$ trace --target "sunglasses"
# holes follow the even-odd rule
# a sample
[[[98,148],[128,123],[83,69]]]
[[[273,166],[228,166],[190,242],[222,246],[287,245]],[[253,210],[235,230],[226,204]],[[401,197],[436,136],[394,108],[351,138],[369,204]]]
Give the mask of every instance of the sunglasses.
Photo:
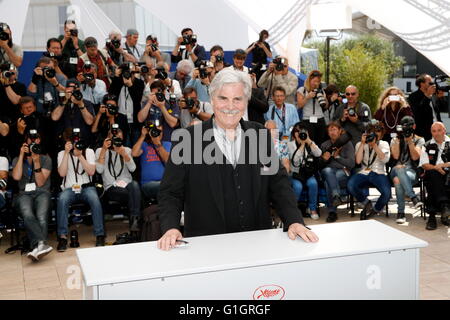
[[[355,96],[356,94],[356,92],[346,92],[345,95],[348,96]]]

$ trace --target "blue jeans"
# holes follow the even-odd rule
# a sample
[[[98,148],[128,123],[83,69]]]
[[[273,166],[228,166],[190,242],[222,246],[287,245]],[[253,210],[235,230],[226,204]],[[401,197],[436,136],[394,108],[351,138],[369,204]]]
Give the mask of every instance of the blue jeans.
[[[340,185],[344,185],[348,181],[348,177],[343,169],[340,169],[327,167],[322,169],[321,173],[324,180],[327,194],[328,204],[328,212],[336,212],[337,208],[332,206],[333,198],[335,195],[340,197],[341,193]]]
[[[376,203],[374,209],[378,212],[382,211],[384,207],[388,202],[391,196],[391,187],[390,182],[387,176],[383,174],[378,174],[372,171],[368,175],[360,174],[356,174],[351,177],[347,185],[349,192],[355,197],[358,202],[363,203],[367,203],[368,188],[374,186],[381,194]]]
[[[157,196],[159,192],[160,184],[162,182],[158,181],[151,181],[142,185],[142,191],[146,199],[157,199]]]
[[[48,219],[48,214],[51,203],[51,196],[50,192],[42,190],[36,190],[38,191],[23,193],[16,198],[14,202],[16,209],[23,219],[25,228],[32,248],[37,246],[39,241],[47,241]]]
[[[317,210],[318,188],[318,184],[316,178],[313,176],[306,181],[306,186],[308,190],[308,206],[311,211],[315,211]],[[301,197],[302,192],[304,187],[301,181],[294,179],[291,176],[290,180],[291,180],[292,187],[296,196],[296,197],[298,201]]]
[[[60,193],[57,202],[57,230],[58,236],[68,235],[68,222],[69,208],[72,203],[79,202],[83,202],[88,203],[92,212],[92,216],[95,236],[100,236],[105,235],[103,223],[103,213],[101,204],[95,187],[90,187],[82,189],[81,193],[77,194],[69,187]]]
[[[411,168],[397,168],[393,167],[391,171],[390,176],[392,180],[396,177],[399,179],[400,183],[394,185],[396,192],[396,199],[398,207],[398,213],[405,213],[405,195],[411,198],[415,197],[416,195],[413,190],[413,186],[416,182],[416,172]]]
[[[105,193],[103,199],[114,200],[120,202],[121,204],[126,203],[129,211],[130,216],[134,216],[139,217],[141,213],[141,191],[139,185],[136,181],[132,181],[124,188],[111,186]]]

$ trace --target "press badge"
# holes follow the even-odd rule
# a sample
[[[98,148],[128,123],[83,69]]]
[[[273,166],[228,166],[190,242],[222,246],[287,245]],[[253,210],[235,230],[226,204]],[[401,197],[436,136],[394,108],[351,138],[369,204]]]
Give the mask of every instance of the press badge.
[[[36,184],[34,183],[27,183],[25,187],[25,192],[31,192],[36,190]]]
[[[78,64],[78,58],[76,57],[71,57],[69,61],[71,65],[72,64]]]
[[[369,113],[366,109],[364,112],[364,116],[367,117],[369,116]]]
[[[429,150],[429,152],[428,153],[432,155],[436,154],[436,150]]]
[[[77,184],[74,184],[72,187],[72,191],[77,194],[81,193],[81,186]]]
[[[52,96],[51,92],[45,92],[44,96],[44,100],[47,101],[51,101],[53,100],[53,96]]]
[[[390,134],[391,138],[396,138],[397,137],[397,133],[392,133]]]
[[[126,188],[127,184],[126,182],[122,180],[119,180],[115,182],[115,186],[118,187],[122,188]]]
[[[309,122],[312,123],[317,123],[318,122],[318,118],[316,116],[312,116],[309,118]]]

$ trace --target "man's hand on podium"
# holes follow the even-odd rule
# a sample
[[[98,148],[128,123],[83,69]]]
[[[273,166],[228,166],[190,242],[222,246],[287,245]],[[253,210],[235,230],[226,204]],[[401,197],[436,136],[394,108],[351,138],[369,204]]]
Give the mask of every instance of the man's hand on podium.
[[[159,249],[167,251],[176,246],[176,241],[182,239],[182,235],[180,231],[177,229],[170,229],[158,240],[157,245]]]
[[[297,236],[299,236],[306,242],[317,242],[319,239],[315,233],[307,228],[303,225],[299,223],[294,223],[289,226],[288,231],[288,235],[291,240],[295,240]]]

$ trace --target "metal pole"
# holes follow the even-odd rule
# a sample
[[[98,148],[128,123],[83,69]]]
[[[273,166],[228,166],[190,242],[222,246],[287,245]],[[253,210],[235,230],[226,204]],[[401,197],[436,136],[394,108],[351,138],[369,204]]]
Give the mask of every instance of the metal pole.
[[[331,38],[330,37],[326,37],[326,80],[325,78],[327,86],[329,84],[329,80],[330,64],[330,42]]]

